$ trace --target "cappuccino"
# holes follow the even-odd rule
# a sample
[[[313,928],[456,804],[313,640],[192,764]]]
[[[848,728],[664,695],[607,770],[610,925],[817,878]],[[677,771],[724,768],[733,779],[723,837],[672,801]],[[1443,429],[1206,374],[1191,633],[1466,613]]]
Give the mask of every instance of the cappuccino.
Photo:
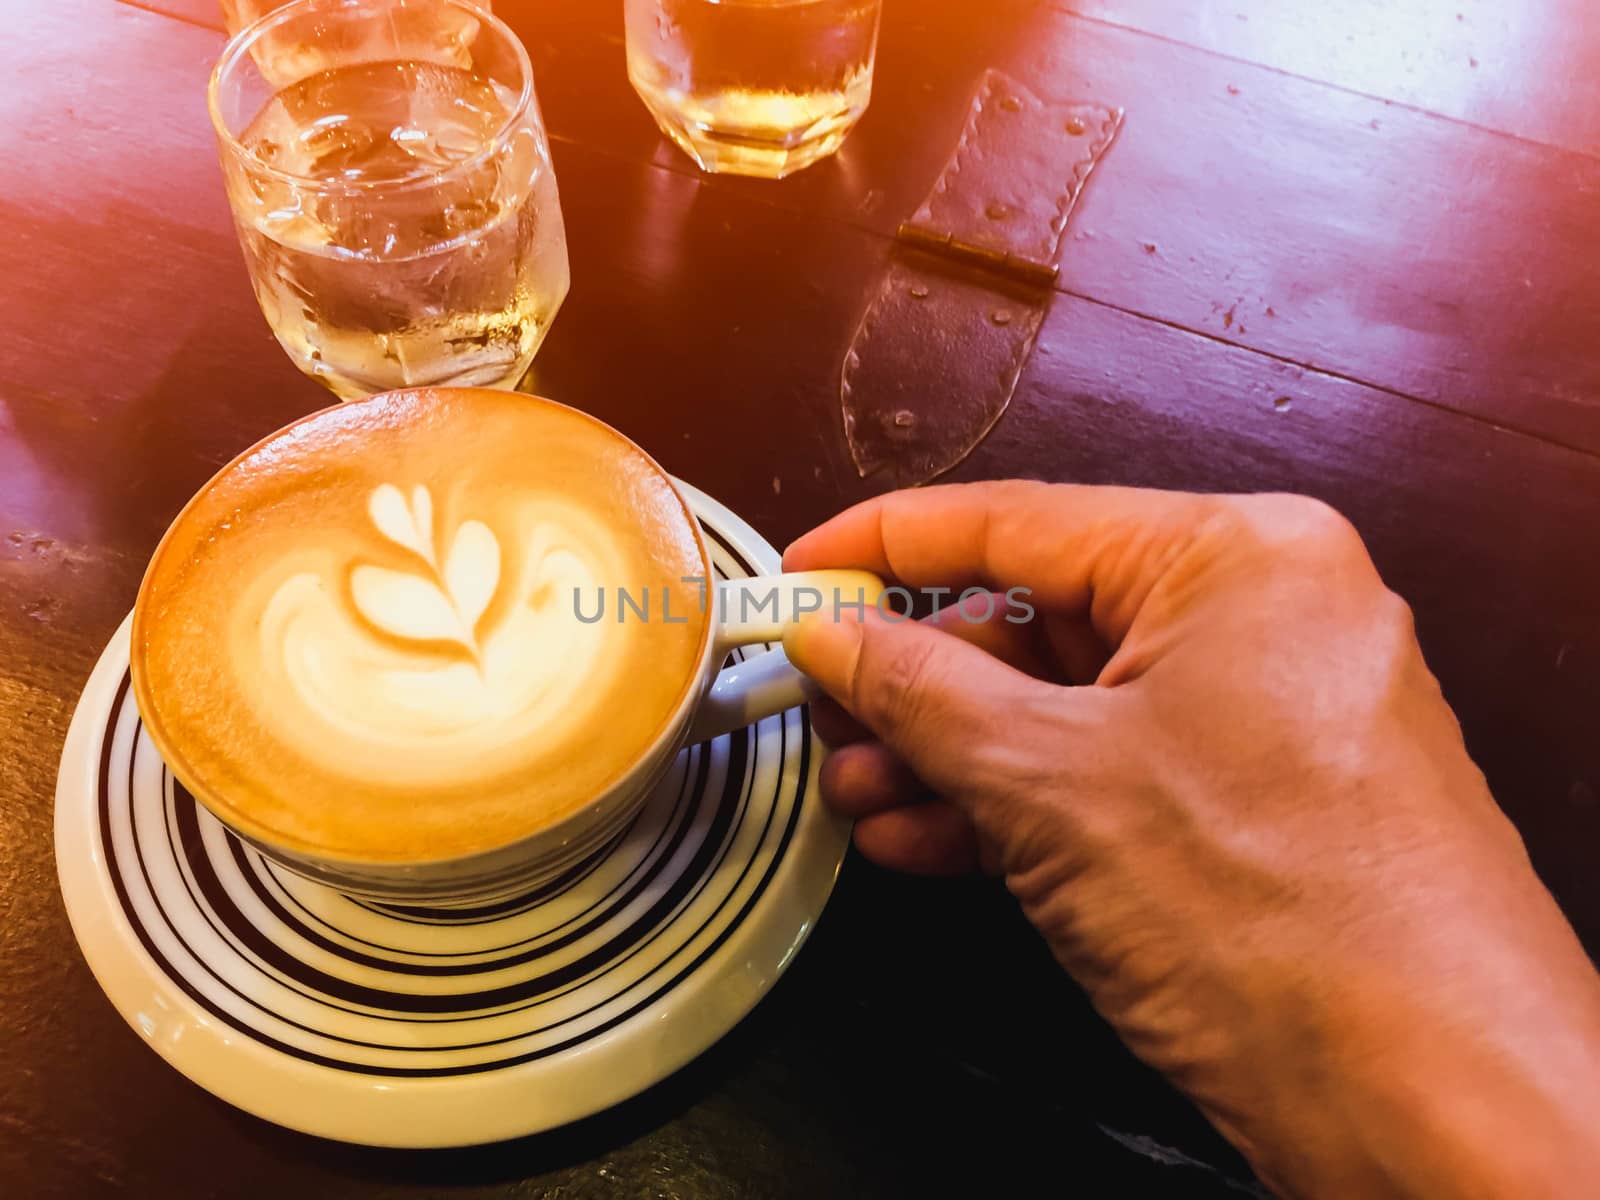
[[[477,389],[418,389],[322,410],[264,440],[219,472],[188,505],[162,540],[143,581],[133,627],[132,666],[136,698],[151,738],[178,778],[229,825],[277,847],[337,860],[395,864],[443,859],[508,845],[565,818],[608,789],[667,736],[698,678],[712,624],[702,590],[710,569],[693,518],[662,469],[623,436],[576,410],[525,395]],[[584,620],[576,600],[603,592],[665,596],[674,621]]]

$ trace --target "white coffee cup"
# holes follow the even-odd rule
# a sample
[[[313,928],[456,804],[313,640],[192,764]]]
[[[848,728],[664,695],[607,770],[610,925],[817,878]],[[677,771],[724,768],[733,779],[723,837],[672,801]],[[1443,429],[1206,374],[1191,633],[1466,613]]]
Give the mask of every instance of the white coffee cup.
[[[700,598],[706,609],[692,671],[661,729],[600,792],[514,840],[444,857],[356,857],[324,850],[283,837],[219,793],[218,779],[187,763],[183,738],[164,728],[162,695],[141,673],[139,648],[162,620],[148,601],[151,579],[141,589],[134,620],[134,689],[150,736],[181,782],[229,828],[276,862],[301,875],[357,896],[388,903],[445,907],[490,905],[536,889],[582,868],[623,832],[684,746],[736,730],[805,702],[813,687],[776,646],[732,666],[723,666],[733,649],[780,641],[786,628],[811,614],[827,620],[880,603],[884,584],[868,572],[843,570],[774,575],[702,586]],[[624,458],[663,480],[680,502],[659,507],[640,529],[669,530],[679,544],[697,546],[703,580],[715,579],[705,535],[671,478],[622,434],[594,422],[623,445]],[[476,389],[418,389],[357,402],[371,407],[417,395],[449,393],[467,404],[505,403],[507,393],[483,393]],[[292,425],[260,443],[220,472],[210,489],[237,464],[300,427]],[[517,397],[517,404],[561,406],[533,397]],[[360,416],[356,406],[345,405],[342,414]]]

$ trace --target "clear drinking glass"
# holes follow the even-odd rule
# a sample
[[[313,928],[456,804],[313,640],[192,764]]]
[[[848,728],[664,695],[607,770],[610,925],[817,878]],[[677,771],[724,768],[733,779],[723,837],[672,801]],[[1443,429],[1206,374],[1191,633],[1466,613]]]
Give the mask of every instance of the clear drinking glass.
[[[344,399],[413,384],[513,386],[525,372],[570,286],[565,234],[529,60],[518,38],[501,22],[468,0],[294,0],[252,23],[229,42],[210,79],[209,106],[219,143],[227,192],[258,301],[277,339],[299,367]]]
[[[270,32],[257,41],[251,52],[259,67],[268,78],[285,86],[307,73],[305,56],[316,56],[317,46],[293,41],[296,30],[292,28]],[[219,0],[227,36],[234,37],[245,27],[267,14],[285,6],[294,0]],[[419,19],[418,4],[407,5],[405,0],[390,0],[401,10],[394,16],[401,21]],[[492,11],[490,0],[472,0],[486,11]]]
[[[836,151],[869,105],[881,0],[624,0],[629,80],[664,132],[707,171],[780,179]]]
[[[265,14],[283,6],[292,0],[218,0],[228,36],[232,37],[244,27]],[[492,11],[492,3],[488,0],[478,0],[479,6],[486,10]]]

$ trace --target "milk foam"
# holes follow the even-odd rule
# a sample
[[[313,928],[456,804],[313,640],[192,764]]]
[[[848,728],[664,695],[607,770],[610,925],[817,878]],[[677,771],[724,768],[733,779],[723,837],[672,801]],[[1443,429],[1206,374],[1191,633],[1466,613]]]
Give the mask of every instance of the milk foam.
[[[367,508],[372,539],[385,539],[409,552],[402,566],[381,565],[358,557],[329,571],[296,571],[277,585],[260,614],[253,653],[265,682],[257,713],[276,738],[325,769],[398,780],[456,782],[495,765],[504,755],[508,736],[559,739],[563,729],[585,718],[599,692],[606,645],[619,639],[615,627],[574,620],[574,595],[593,595],[608,581],[627,578],[620,539],[579,509],[551,495],[508,505],[499,522],[507,538],[520,539],[522,553],[502,554],[501,537],[489,523],[471,517],[450,530],[436,529],[430,488],[384,483],[370,493]]]
[[[451,856],[513,841],[596,799],[675,726],[709,634],[698,586],[681,581],[708,568],[684,505],[660,469],[612,430],[571,409],[526,396],[473,389],[418,389],[331,408],[304,419],[243,454],[203,488],[165,537],[144,580],[134,622],[133,687],[149,734],[182,782],[235,826],[279,844],[365,860],[411,861]],[[672,591],[674,621],[589,620],[597,593]]]

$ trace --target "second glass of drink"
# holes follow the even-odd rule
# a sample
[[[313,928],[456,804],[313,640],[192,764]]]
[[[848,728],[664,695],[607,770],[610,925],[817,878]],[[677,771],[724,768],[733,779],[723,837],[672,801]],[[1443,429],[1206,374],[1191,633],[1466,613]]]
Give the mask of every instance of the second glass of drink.
[[[296,0],[245,27],[227,46],[210,82],[209,106],[219,143],[227,191],[257,299],[279,343],[300,368],[345,400],[409,384],[514,386],[527,369],[568,290],[570,279],[563,220],[527,52],[505,24],[468,0]]]
[[[871,92],[881,0],[625,0],[627,64],[631,83],[663,131],[706,171],[779,179],[836,152],[867,107]]]

